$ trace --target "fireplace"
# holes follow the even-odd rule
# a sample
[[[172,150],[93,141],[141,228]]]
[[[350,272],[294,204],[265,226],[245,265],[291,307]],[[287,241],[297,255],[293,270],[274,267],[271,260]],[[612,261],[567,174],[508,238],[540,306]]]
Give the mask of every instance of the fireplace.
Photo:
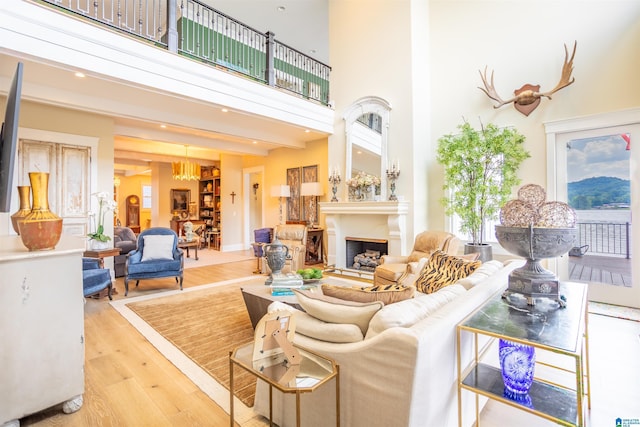
[[[384,240],[388,243],[386,253],[390,255],[406,255],[408,242],[406,220],[409,210],[409,203],[405,201],[380,201],[378,202],[320,202],[321,213],[325,215],[325,220],[327,236],[327,264],[340,269],[350,268],[354,260],[346,262],[346,237],[351,236],[361,240],[369,239]]]
[[[375,239],[352,237],[345,237],[346,247],[346,255],[345,266],[352,269],[368,271],[372,272],[380,262],[380,256],[388,254],[388,241],[383,239]]]

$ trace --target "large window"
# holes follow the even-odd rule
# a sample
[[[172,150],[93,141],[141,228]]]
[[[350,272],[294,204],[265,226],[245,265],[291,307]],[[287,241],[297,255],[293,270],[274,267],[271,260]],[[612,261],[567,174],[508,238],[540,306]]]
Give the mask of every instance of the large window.
[[[142,209],[151,209],[152,205],[152,186],[150,185],[142,185]]]

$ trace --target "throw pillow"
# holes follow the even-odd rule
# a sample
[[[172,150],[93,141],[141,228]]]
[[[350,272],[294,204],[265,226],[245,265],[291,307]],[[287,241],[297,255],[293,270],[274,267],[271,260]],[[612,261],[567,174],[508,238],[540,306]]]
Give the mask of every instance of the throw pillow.
[[[364,287],[348,287],[323,284],[322,287],[323,294],[329,296],[351,301],[363,302],[382,301],[385,305],[411,298],[415,295],[415,287],[406,287],[399,285],[384,285]]]
[[[325,322],[334,323],[349,323],[357,325],[361,330],[363,335],[365,335],[371,318],[376,312],[382,308],[384,304],[379,301],[367,303],[362,303],[344,300],[337,298],[326,296],[319,292],[314,292],[303,290],[294,289],[300,306],[310,315]]]
[[[173,249],[175,236],[171,235],[149,235],[143,236],[144,244],[142,258],[142,262],[154,260],[173,260]]]
[[[453,284],[460,279],[466,277],[481,265],[481,261],[469,261],[456,256],[448,255],[441,251],[435,251],[431,256],[416,281],[415,285],[417,290],[424,293],[432,293],[446,286]]]
[[[275,301],[268,306],[268,312],[271,313],[275,311],[287,311],[294,315],[296,324],[295,333],[326,342],[339,343],[346,343],[363,341],[364,337],[359,327],[354,324],[336,323],[331,323],[325,322],[280,301]]]

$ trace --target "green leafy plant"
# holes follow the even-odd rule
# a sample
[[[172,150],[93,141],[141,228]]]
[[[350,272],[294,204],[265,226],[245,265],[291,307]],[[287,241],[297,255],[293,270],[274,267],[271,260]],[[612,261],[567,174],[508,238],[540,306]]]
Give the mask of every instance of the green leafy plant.
[[[531,155],[523,147],[525,137],[513,128],[500,128],[493,124],[481,125],[479,129],[473,128],[466,120],[458,127],[459,133],[446,135],[438,139],[437,161],[445,167],[444,190],[451,189],[451,196],[442,198],[442,202],[448,215],[456,214],[461,220],[460,231],[470,234],[473,245],[483,245],[484,226],[488,220],[496,219],[502,205],[509,200],[513,186],[519,184],[520,180],[517,176],[517,171],[522,162]]]

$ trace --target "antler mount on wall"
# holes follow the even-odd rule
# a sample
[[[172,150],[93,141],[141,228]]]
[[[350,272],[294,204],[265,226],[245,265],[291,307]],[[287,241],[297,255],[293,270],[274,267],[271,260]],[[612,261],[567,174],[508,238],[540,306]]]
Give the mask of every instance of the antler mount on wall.
[[[525,84],[521,88],[514,91],[515,96],[505,101],[500,97],[495,89],[493,70],[491,74],[490,84],[488,83],[486,66],[484,72],[479,71],[484,87],[477,87],[481,90],[490,98],[499,103],[493,107],[496,109],[512,102],[518,111],[527,116],[539,106],[542,97],[551,99],[551,95],[560,90],[572,84],[576,79],[571,77],[573,69],[573,62],[577,46],[576,40],[570,59],[566,44],[564,45],[565,51],[565,59],[560,80],[556,86],[551,90],[546,92],[540,92],[540,85]]]

